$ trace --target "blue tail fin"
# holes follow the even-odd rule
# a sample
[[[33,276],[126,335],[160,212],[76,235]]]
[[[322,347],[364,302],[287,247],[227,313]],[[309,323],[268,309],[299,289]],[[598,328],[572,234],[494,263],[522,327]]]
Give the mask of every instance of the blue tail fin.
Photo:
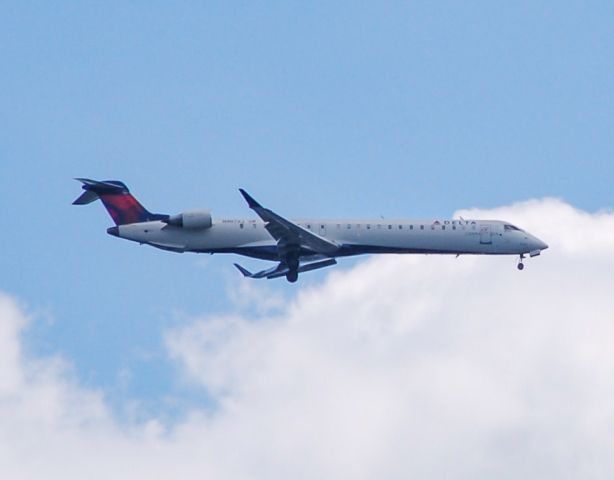
[[[129,190],[123,182],[114,180],[97,181],[83,178],[77,178],[82,184],[84,192],[72,203],[76,205],[84,205],[100,199],[117,226],[120,225],[156,220],[162,220],[168,218],[168,215],[156,214],[151,213],[146,209],[131,195]]]

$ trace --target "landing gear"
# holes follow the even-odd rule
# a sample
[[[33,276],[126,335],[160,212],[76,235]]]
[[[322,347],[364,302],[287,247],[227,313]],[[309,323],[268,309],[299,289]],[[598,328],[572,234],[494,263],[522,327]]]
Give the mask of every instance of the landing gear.
[[[524,260],[524,255],[522,254],[521,253],[519,262],[517,266],[518,270],[522,271],[524,269],[523,258]]]
[[[299,264],[298,255],[289,255],[286,260],[289,270],[286,275],[287,282],[293,283],[297,281],[298,277],[298,272]]]

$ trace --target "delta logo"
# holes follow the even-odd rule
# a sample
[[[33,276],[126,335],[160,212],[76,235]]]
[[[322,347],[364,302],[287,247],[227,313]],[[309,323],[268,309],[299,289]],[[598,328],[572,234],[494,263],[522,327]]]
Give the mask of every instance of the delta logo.
[[[476,221],[464,220],[446,220],[438,221],[440,220],[435,220],[432,225],[434,226],[445,225],[454,225],[458,226],[467,225],[476,225],[477,223]]]

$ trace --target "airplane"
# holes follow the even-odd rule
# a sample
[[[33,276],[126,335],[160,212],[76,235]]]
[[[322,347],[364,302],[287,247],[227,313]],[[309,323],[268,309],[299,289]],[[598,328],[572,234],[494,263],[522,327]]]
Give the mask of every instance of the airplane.
[[[173,215],[151,213],[136,200],[123,182],[115,180],[99,181],[78,177],[84,191],[72,204],[85,205],[100,199],[116,225],[106,230],[110,235],[173,252],[229,253],[278,262],[274,267],[253,273],[238,264],[234,264],[244,277],[256,279],[285,277],[291,283],[296,282],[300,273],[336,265],[337,258],[366,254],[435,254],[468,255],[519,255],[517,268],[523,271],[525,255],[536,257],[549,246],[536,237],[508,222],[497,220],[386,220],[382,219],[340,220],[307,219],[292,221],[263,206],[244,190],[238,189],[250,208],[260,219],[226,219],[213,220],[210,210],[192,210]]]

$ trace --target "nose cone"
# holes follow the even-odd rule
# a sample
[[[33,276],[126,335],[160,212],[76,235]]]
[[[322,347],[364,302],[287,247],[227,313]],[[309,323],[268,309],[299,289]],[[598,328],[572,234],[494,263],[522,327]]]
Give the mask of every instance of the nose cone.
[[[538,250],[544,250],[550,247],[547,244],[541,240],[536,237],[533,237],[533,244],[535,249]]]
[[[117,226],[115,226],[107,229],[107,233],[110,235],[114,236],[119,237],[119,230]]]

